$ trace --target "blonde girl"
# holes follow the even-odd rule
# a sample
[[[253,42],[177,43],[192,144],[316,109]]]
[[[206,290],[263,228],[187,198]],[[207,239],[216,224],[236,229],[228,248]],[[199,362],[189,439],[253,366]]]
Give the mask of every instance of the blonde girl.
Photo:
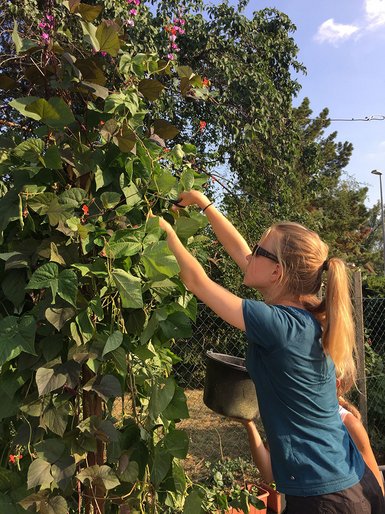
[[[200,264],[181,243],[171,225],[160,217],[159,222],[167,234],[167,243],[180,265],[180,275],[187,288],[224,320],[246,332],[248,343],[246,362],[249,373],[255,383],[261,415],[271,454],[272,469],[278,490],[286,494],[287,514],[385,513],[385,503],[378,483],[343,426],[339,415],[336,391],[335,364],[341,369],[350,368],[354,365],[354,330],[349,292],[349,283],[344,263],[339,259],[328,257],[328,248],[315,233],[298,224],[280,223],[269,228],[251,251],[247,243],[234,227],[201,192],[194,191],[181,193],[178,201],[179,207],[197,205],[206,214],[219,241],[244,273],[244,284],[261,292],[265,301],[245,300],[235,295],[210,279]],[[317,298],[323,276],[327,277],[325,300],[320,302]]]

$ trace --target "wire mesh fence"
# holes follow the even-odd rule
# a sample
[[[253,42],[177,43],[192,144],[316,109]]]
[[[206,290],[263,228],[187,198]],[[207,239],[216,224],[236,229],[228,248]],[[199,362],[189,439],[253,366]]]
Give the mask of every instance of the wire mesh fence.
[[[249,458],[249,450],[245,430],[241,424],[213,413],[203,404],[203,392],[206,363],[206,352],[210,350],[234,356],[244,357],[247,343],[244,333],[229,325],[202,304],[199,307],[197,320],[193,328],[193,334],[190,339],[177,341],[174,350],[181,360],[175,367],[176,376],[180,384],[185,388],[190,412],[190,419],[183,422],[181,427],[188,431],[190,442],[190,472],[201,473],[205,461],[213,461],[225,457],[240,457]],[[380,462],[385,464],[385,298],[367,298],[362,301],[364,325],[361,330],[364,334],[366,387],[367,396],[366,401],[369,432],[374,450]],[[363,316],[356,316],[358,320]]]
[[[365,298],[363,302],[364,328],[365,352],[365,363],[367,406],[368,427],[372,445],[381,463],[385,463],[385,298]]]

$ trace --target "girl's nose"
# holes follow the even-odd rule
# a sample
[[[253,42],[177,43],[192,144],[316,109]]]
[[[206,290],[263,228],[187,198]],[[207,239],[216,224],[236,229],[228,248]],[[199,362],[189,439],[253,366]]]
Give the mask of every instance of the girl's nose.
[[[252,255],[250,252],[250,254],[246,256],[246,260],[249,262],[251,259]]]

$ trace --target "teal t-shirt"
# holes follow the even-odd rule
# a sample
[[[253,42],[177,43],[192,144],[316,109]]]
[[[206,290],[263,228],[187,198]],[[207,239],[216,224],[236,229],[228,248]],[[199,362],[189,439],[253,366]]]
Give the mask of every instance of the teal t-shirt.
[[[332,359],[323,352],[321,341],[321,328],[317,320],[306,310],[286,306],[270,305],[254,300],[243,300],[243,312],[248,342],[246,361],[248,372],[255,383],[261,416],[270,449],[274,477],[279,491],[293,496],[309,496],[326,494],[346,489],[358,483],[363,475],[365,466],[362,458],[341,420],[338,410],[335,369]]]

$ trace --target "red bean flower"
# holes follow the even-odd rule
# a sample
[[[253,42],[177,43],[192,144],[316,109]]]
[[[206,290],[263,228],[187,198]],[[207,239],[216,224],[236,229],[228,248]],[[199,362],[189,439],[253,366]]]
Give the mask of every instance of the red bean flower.
[[[202,120],[201,120],[199,124],[199,128],[202,133],[203,131],[206,127],[207,126],[207,122]]]

